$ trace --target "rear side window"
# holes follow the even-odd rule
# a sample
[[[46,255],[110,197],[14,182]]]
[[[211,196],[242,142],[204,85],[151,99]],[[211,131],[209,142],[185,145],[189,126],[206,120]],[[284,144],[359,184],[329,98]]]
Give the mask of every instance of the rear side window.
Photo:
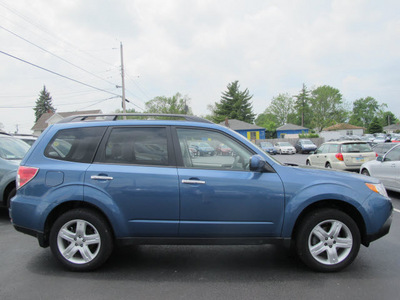
[[[61,130],[57,133],[46,147],[44,155],[50,158],[68,161],[86,163],[91,163],[101,139],[106,129],[105,127],[88,127],[84,128],[76,128]]]
[[[168,156],[167,135],[166,128],[150,127],[122,127],[120,128],[113,128],[111,132],[108,140],[105,146],[105,154],[102,161],[106,163],[125,164],[154,165],[168,165]]]

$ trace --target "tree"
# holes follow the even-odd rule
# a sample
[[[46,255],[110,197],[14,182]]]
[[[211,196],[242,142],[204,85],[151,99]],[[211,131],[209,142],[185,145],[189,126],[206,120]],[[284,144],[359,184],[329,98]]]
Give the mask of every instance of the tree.
[[[296,116],[293,114],[295,113],[294,106],[294,101],[292,97],[288,94],[279,94],[279,95],[273,98],[271,103],[270,106],[266,109],[265,113],[269,113],[275,116],[276,118],[278,128],[279,127],[289,122],[289,118],[291,122]]]
[[[328,86],[324,85],[319,87],[315,89],[311,92],[311,97],[310,101],[311,105],[311,109],[313,113],[312,123],[316,130],[320,132],[324,128],[328,126],[332,125],[336,123],[341,123],[345,121],[347,117],[347,111],[343,105],[342,96],[338,89]]]
[[[191,99],[187,96],[183,96],[179,93],[177,93],[171,97],[159,96],[145,103],[147,113],[152,113],[173,114],[191,114],[191,109],[188,105]]]
[[[256,125],[264,128],[268,131],[276,131],[278,121],[275,115],[266,111],[265,112],[257,116],[255,123]]]
[[[225,120],[226,118],[231,119],[235,119],[249,123],[253,123],[255,115],[252,111],[252,104],[250,101],[253,96],[250,96],[247,88],[243,91],[238,90],[240,87],[237,80],[227,85],[227,91],[223,92],[219,103],[215,103],[215,109],[213,112],[213,122],[219,123]]]
[[[379,118],[381,123],[383,127],[398,123],[399,121],[393,113],[389,111],[384,111],[386,112],[382,112],[381,116]]]
[[[377,101],[373,98],[371,97],[367,97],[365,98],[361,98],[355,101],[354,100],[352,114],[350,118],[350,123],[357,126],[368,127],[372,120],[376,115],[379,110],[379,106]]]
[[[298,125],[301,125],[302,127],[311,125],[310,107],[309,103],[310,99],[310,92],[307,88],[305,84],[303,82],[303,86],[302,89],[299,94],[294,96],[296,99],[294,105],[294,109],[297,111],[299,120]]]
[[[376,117],[374,117],[368,127],[368,132],[372,134],[375,133],[381,133],[383,130],[382,125],[380,123],[379,119]]]
[[[39,97],[36,101],[36,105],[34,109],[35,113],[35,122],[37,122],[40,117],[45,113],[51,112],[53,113],[56,111],[52,104],[52,97],[51,97],[49,92],[47,91],[45,86],[44,86],[42,91],[40,92]]]

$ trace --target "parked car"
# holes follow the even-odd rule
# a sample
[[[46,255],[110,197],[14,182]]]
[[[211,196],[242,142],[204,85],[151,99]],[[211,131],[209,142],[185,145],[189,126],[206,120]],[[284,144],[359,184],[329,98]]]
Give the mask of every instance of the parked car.
[[[21,160],[27,152],[30,146],[24,142],[10,136],[6,135],[0,134],[0,206],[9,207],[10,199],[15,195],[16,189],[16,180],[17,170]]]
[[[233,152],[231,148],[224,144],[220,144],[216,149],[217,156],[218,155],[233,155]]]
[[[21,140],[27,143],[31,146],[33,145],[33,144],[37,139],[37,137],[32,135],[24,134],[17,134],[13,135],[13,137]]]
[[[392,148],[398,144],[396,143],[379,143],[372,147],[372,150],[376,152],[377,156],[382,156]]]
[[[288,142],[278,142],[274,144],[274,146],[276,149],[278,154],[294,154],[296,153],[296,149]]]
[[[262,150],[269,154],[273,155],[277,154],[277,151],[273,144],[270,142],[260,142],[260,146]]]
[[[349,265],[356,257],[361,244],[367,246],[373,241],[388,233],[391,223],[392,203],[379,179],[358,174],[289,166],[279,163],[241,135],[227,128],[193,116],[175,116],[174,120],[143,120],[144,114],[128,114],[128,120],[116,120],[116,115],[102,121],[98,119],[87,122],[85,116],[73,116],[47,128],[25,156],[18,170],[17,195],[11,199],[10,216],[16,230],[36,237],[42,247],[50,247],[58,261],[70,270],[87,271],[100,267],[110,256],[114,246],[122,244],[256,244],[281,242],[293,246],[302,261],[312,269],[325,272],[339,271]],[[234,156],[210,156],[192,159],[188,149],[192,140],[207,140],[226,145],[233,150]],[[154,146],[135,150],[137,144]],[[155,152],[149,148],[164,149]],[[147,156],[143,149],[150,149]],[[141,119],[132,120],[136,115]]]
[[[212,147],[206,142],[193,142],[189,145],[193,148],[196,149],[198,157],[199,156],[211,156],[215,155],[215,149]]]
[[[320,167],[338,169],[336,170],[358,171],[361,165],[365,162],[376,159],[376,153],[371,148],[369,144],[363,141],[338,141],[334,142],[327,142],[321,145],[314,154],[312,154],[306,159],[306,165]]]
[[[307,139],[299,139],[295,145],[296,152],[301,153],[308,153],[317,149],[317,147],[311,140]]]
[[[400,192],[400,144],[395,144],[395,146],[390,149],[385,153],[381,156],[378,156],[376,160],[367,162],[363,164],[360,168],[360,173],[364,175],[371,176],[375,177],[380,179],[384,185],[386,189],[398,192]]]

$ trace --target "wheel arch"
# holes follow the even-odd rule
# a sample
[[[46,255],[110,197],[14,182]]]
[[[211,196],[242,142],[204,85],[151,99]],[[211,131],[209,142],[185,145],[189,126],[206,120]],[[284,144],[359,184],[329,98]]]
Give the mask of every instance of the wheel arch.
[[[44,229],[43,238],[40,242],[42,247],[46,247],[49,246],[49,241],[50,231],[52,226],[59,216],[70,210],[78,208],[84,208],[95,212],[102,216],[109,227],[110,228],[113,239],[115,239],[115,234],[114,229],[109,219],[105,213],[98,207],[90,203],[82,201],[67,201],[69,202],[64,202],[59,205],[52,210],[47,217],[44,225]]]
[[[7,199],[10,192],[15,188],[16,188],[16,184],[15,180],[13,181],[12,181],[5,187],[3,195],[3,200],[0,206],[2,205],[3,206],[7,207],[8,203],[7,204]]]
[[[366,230],[366,226],[363,218],[360,212],[352,205],[348,203],[338,200],[334,200],[326,199],[328,200],[323,200],[313,203],[305,208],[299,215],[293,227],[291,236],[293,241],[296,239],[297,233],[299,226],[307,216],[314,211],[321,209],[327,208],[336,209],[341,211],[345,213],[355,221],[359,229],[361,237],[361,241],[363,245],[367,246],[370,244],[367,240]]]

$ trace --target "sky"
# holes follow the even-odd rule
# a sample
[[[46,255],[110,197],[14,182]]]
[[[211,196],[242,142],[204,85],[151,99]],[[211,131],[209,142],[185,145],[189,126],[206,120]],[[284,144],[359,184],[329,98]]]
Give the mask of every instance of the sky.
[[[370,96],[376,99],[379,104],[386,103],[389,111],[400,117],[400,1],[328,0],[299,0],[295,1],[275,0],[86,0],[31,1],[0,0],[0,125],[5,132],[30,133],[35,120],[33,108],[44,85],[49,92],[57,112],[100,109],[106,114],[121,108],[121,43],[123,52],[127,106],[141,112],[147,102],[158,96],[170,97],[178,93],[191,98],[189,105],[195,115],[204,116],[211,113],[206,106],[218,102],[229,84],[238,79],[241,91],[247,89],[252,96],[253,112],[259,115],[269,106],[273,98],[282,93],[297,95],[304,84],[310,89],[323,85],[328,85],[338,89],[351,108],[352,101]]]

